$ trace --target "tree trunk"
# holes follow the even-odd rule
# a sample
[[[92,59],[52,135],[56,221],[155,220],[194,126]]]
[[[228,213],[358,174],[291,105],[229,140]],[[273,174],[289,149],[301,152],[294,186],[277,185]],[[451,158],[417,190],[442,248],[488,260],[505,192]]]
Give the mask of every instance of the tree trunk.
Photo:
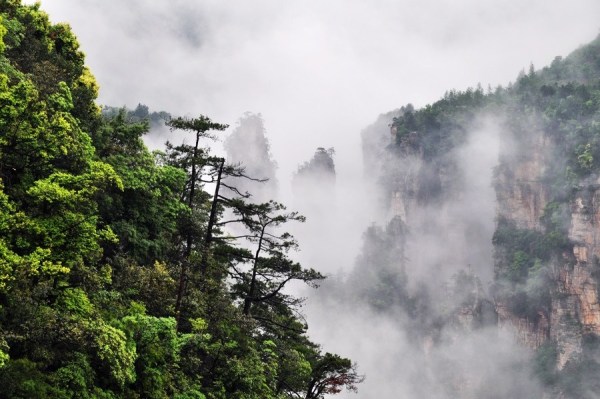
[[[254,259],[252,272],[252,276],[248,295],[244,301],[244,306],[243,313],[248,316],[250,314],[250,310],[252,301],[251,298],[253,298],[256,284],[256,276],[257,272],[258,260],[261,249],[266,226],[263,226],[261,232],[259,239],[258,246]]]
[[[221,182],[225,159],[221,157],[213,200],[211,206],[211,210],[210,214],[205,238],[203,246],[201,265],[201,271],[202,275],[205,275],[207,267],[208,261],[208,254],[210,246],[212,239],[212,231],[214,224],[216,220],[217,204],[218,198]]]
[[[182,301],[186,287],[187,271],[193,243],[193,234],[191,230],[188,230],[186,237],[186,245],[182,260],[177,292],[175,308],[176,326],[176,330],[179,331],[181,314]],[[188,201],[188,205],[190,209],[193,209],[193,203],[195,195],[196,175],[197,171],[196,166],[196,159],[199,145],[200,133],[197,131],[194,150],[192,156],[192,168],[190,182],[190,191]]]

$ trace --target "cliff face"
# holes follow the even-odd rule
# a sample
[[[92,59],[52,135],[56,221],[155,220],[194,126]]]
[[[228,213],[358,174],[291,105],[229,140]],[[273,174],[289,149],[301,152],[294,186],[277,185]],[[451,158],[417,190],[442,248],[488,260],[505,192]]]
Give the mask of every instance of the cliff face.
[[[430,318],[431,322],[419,325],[425,330],[423,345],[426,354],[442,330],[453,340],[460,340],[459,336],[484,326],[495,325],[499,331],[512,334],[519,343],[534,353],[549,345],[556,349],[556,356],[550,368],[558,372],[581,362],[584,356],[586,336],[600,335],[600,309],[598,283],[600,272],[600,185],[597,179],[572,177],[566,189],[555,170],[562,170],[555,155],[560,149],[560,142],[532,120],[527,120],[528,134],[519,136],[509,121],[498,122],[499,150],[494,159],[483,162],[476,159],[481,149],[472,143],[479,133],[485,143],[489,138],[475,117],[470,122],[471,132],[451,150],[428,156],[421,131],[406,132],[402,135],[392,126],[386,155],[380,158],[380,173],[390,217],[405,221],[407,228],[407,258],[403,265],[408,281],[425,281],[433,302],[444,304],[427,308],[429,315],[417,314],[417,318]],[[493,286],[489,293],[480,288],[463,297],[455,292],[453,298],[435,293],[435,286],[457,291],[457,272],[471,279],[467,287],[459,287],[458,292],[472,289],[480,278]],[[487,182],[477,184],[472,180],[494,166]],[[493,193],[492,199],[481,195],[488,185]],[[492,212],[482,213],[486,200]],[[494,270],[493,275],[485,275],[486,267]],[[495,228],[493,236],[484,226]],[[468,374],[459,377],[469,382]],[[557,388],[554,396],[562,394]]]
[[[520,75],[514,85],[485,93],[481,88],[462,92],[450,91],[439,101],[418,110],[409,105],[381,117],[362,134],[368,176],[378,176],[383,203],[389,216],[406,223],[405,260],[390,263],[386,269],[389,273],[401,263],[406,282],[403,286],[409,317],[417,320],[426,353],[435,352],[442,339],[459,342],[462,336],[492,324],[497,334],[510,334],[519,344],[519,351],[531,353],[530,366],[549,398],[594,398],[600,387],[591,370],[600,370],[600,152],[600,38],[563,59],[559,57],[548,67]],[[486,287],[473,296],[469,287]],[[457,380],[474,381],[470,376],[463,375]],[[358,264],[357,276],[367,273]]]
[[[518,228],[541,230],[540,219],[549,200],[547,189],[543,182],[544,173],[547,164],[550,160],[549,153],[550,141],[543,132],[534,130],[526,142],[520,141],[519,145],[525,144],[526,148],[520,147],[515,155],[510,153],[515,150],[513,146],[518,144],[506,143],[500,156],[501,161],[497,168],[495,183],[497,202],[497,216],[514,221]]]
[[[525,140],[521,139],[518,143],[512,142],[510,136],[501,151],[494,181],[496,197],[497,220],[500,219],[520,230],[544,231],[541,220],[549,200],[548,189],[544,183],[544,177],[547,163],[550,159],[552,142],[541,130],[533,130]],[[510,303],[511,295],[501,295],[495,297],[495,309],[497,313],[500,328],[512,330],[521,343],[532,349],[536,349],[546,342],[553,333],[556,337],[559,326],[555,321],[558,316],[552,311],[557,307],[553,303],[550,309],[533,309],[533,314],[524,317],[515,313]],[[510,256],[496,256],[495,268],[497,272],[513,260]],[[500,247],[496,252],[501,252]]]
[[[571,225],[569,231],[569,238],[574,244],[573,251],[576,262],[573,268],[563,268],[559,275],[559,292],[576,297],[579,307],[580,319],[584,333],[600,334],[600,305],[598,301],[599,284],[598,277],[598,271],[600,255],[600,187],[597,181],[584,186],[579,190],[571,204]]]
[[[567,202],[568,238],[570,250],[566,249],[558,256],[549,261],[548,267],[551,272],[549,291],[551,295],[549,308],[534,309],[535,317],[522,317],[511,312],[504,298],[498,298],[496,309],[501,326],[514,328],[519,340],[532,349],[536,349],[549,340],[557,345],[557,369],[562,370],[569,361],[578,361],[582,353],[582,341],[585,334],[600,334],[600,305],[598,295],[598,275],[596,271],[600,254],[600,187],[597,180],[584,179],[577,182],[575,193]],[[512,222],[517,228],[545,233],[547,229],[542,222],[545,211],[551,199],[546,170],[552,160],[553,147],[558,144],[542,132],[533,132],[520,150],[521,155],[501,158],[495,183],[497,198],[498,217]],[[498,269],[507,265],[497,264]]]
[[[493,191],[492,206],[495,212],[486,214],[487,220],[479,221],[482,205],[473,194],[486,185],[474,186],[469,177],[470,164],[459,160],[466,154],[471,161],[477,149],[470,152],[457,149],[427,160],[417,131],[398,138],[392,129],[390,136],[391,147],[397,151],[380,159],[383,190],[390,216],[406,223],[407,257],[402,263],[402,272],[409,283],[403,287],[409,297],[415,293],[409,289],[420,279],[430,287],[443,286],[454,294],[437,295],[433,287],[429,294],[434,304],[413,314],[414,318],[431,320],[418,325],[423,337],[420,343],[426,358],[442,333],[447,339],[460,341],[462,336],[485,326],[495,325],[498,331],[512,335],[520,344],[534,353],[549,345],[556,349],[556,356],[550,368],[558,372],[581,362],[585,349],[585,336],[600,335],[600,306],[598,295],[598,277],[600,268],[600,185],[596,180],[582,179],[572,183],[578,187],[567,196],[552,186],[550,164],[555,161],[557,142],[540,128],[516,142],[506,127],[497,158],[492,161],[494,172],[488,183]],[[470,397],[473,391],[470,387],[481,385],[466,373],[460,373],[451,380],[461,397]],[[488,293],[477,282],[479,278],[485,279],[484,267],[495,269],[490,282],[494,288]],[[549,390],[548,397],[571,398],[558,388]],[[467,286],[460,286],[456,272],[469,269],[459,277],[471,279]],[[496,231],[495,235],[486,234],[481,225],[491,225]],[[478,250],[491,254],[486,266],[486,256],[479,256]],[[486,239],[491,246],[485,248]]]
[[[582,340],[585,335],[593,334],[600,335],[600,306],[598,298],[598,256],[600,249],[600,242],[598,238],[600,231],[600,208],[598,207],[600,199],[597,184],[584,182],[570,203],[571,221],[568,237],[573,242],[573,254],[575,265],[568,262],[560,267],[558,271],[556,293],[553,298],[550,337],[557,343],[558,351],[557,369],[563,369],[570,360],[578,360],[582,353]]]

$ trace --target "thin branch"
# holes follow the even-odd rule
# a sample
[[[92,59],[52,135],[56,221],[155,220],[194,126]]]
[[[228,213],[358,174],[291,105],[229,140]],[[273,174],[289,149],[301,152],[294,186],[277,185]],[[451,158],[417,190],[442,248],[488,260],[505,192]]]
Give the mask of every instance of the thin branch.
[[[298,333],[304,333],[304,330],[299,330],[284,324],[278,323],[270,319],[261,317],[259,316],[255,316],[253,315],[252,317],[257,320],[263,321],[277,326],[286,330],[291,331]]]
[[[235,220],[230,220],[222,222],[215,223],[214,226],[220,226],[225,225],[231,223],[236,223],[245,221],[245,219],[233,219]]]
[[[252,195],[248,192],[247,191],[243,193],[237,188],[235,187],[222,182],[221,184],[225,187],[232,191],[236,194],[243,198],[250,198],[251,196]]]
[[[278,287],[273,291],[272,292],[261,297],[247,297],[248,300],[255,302],[259,302],[267,300],[277,295],[285,285],[288,282],[296,277],[295,275],[289,277],[280,283]]]
[[[230,236],[224,237],[226,236],[220,237],[213,237],[213,240],[229,240],[243,238],[255,238],[255,236],[251,235],[243,235],[239,236]]]

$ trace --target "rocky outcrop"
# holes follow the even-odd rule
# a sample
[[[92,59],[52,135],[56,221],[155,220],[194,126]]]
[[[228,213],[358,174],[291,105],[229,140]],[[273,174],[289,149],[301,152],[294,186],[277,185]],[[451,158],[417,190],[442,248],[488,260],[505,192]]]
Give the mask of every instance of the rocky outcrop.
[[[551,142],[542,132],[536,132],[528,142],[526,151],[522,148],[517,154],[503,155],[502,160],[497,169],[497,174],[495,183],[497,196],[498,216],[514,221],[517,227],[537,230],[541,229],[540,219],[549,200],[548,191],[543,182],[544,173],[549,157]]]
[[[502,329],[512,329],[516,334],[518,341],[529,348],[536,349],[542,345],[549,338],[550,332],[550,321],[544,312],[539,312],[537,320],[533,321],[524,318],[520,318],[511,313],[505,303],[497,303],[495,309],[498,316],[498,326]]]
[[[558,351],[557,365],[556,366],[558,370],[562,370],[567,362],[578,360],[582,351],[582,331],[579,319],[579,304],[576,297],[572,295],[553,297],[552,306],[550,334],[550,338],[556,343]]]
[[[593,266],[586,263],[578,263],[573,268],[565,267],[560,271],[558,283],[558,292],[560,296],[573,298],[573,303],[570,307],[572,316],[576,318],[580,324],[584,333],[589,333],[600,334],[600,305],[598,301],[598,283],[597,278],[592,275],[591,270]]]
[[[495,275],[481,281],[494,280],[493,292],[470,292],[464,289],[455,290],[473,300],[450,298],[440,321],[445,332],[452,331],[458,336],[484,325],[497,325],[499,329],[511,331],[522,345],[533,350],[556,349],[556,364],[550,365],[549,373],[564,370],[567,374],[584,362],[589,335],[600,336],[600,179],[595,177],[577,178],[585,174],[572,165],[573,160],[556,156],[564,150],[558,136],[547,133],[539,115],[533,114],[516,122],[501,123],[499,162],[494,169],[495,216],[493,206],[494,192],[490,191],[490,198],[480,194],[486,186],[473,184],[491,162],[474,162],[479,151],[487,148],[474,146],[466,152],[472,138],[451,143],[457,146],[433,150],[424,133],[407,128],[402,131],[393,124],[391,131],[390,155],[384,155],[381,177],[390,213],[405,222],[410,233],[407,242],[409,263],[406,269],[409,279],[426,279],[427,285],[432,287],[456,277],[458,271],[475,264],[475,276],[482,277],[483,266],[478,269],[476,259],[489,266],[490,260],[476,251],[490,253],[490,246],[485,247],[485,225],[480,221],[496,219],[495,250]],[[424,352],[428,353],[438,342],[431,339],[424,341]],[[430,298],[438,305],[444,300],[432,289]],[[484,200],[490,203],[489,213],[481,212]],[[560,397],[562,388],[557,388],[551,397]],[[482,133],[490,127],[482,123]],[[435,140],[435,146],[444,147]],[[458,386],[469,385],[463,381]]]
[[[556,342],[558,347],[558,355],[557,368],[562,369],[569,361],[576,360],[582,355],[582,339],[585,334],[600,334],[600,310],[597,269],[599,269],[598,260],[600,253],[600,191],[595,181],[594,184],[583,184],[570,203],[571,222],[569,230],[569,239],[573,244],[573,255],[565,254],[565,258],[573,259],[559,268],[557,278],[557,289],[552,301],[551,332],[550,338]]]
[[[547,267],[553,270],[553,278],[554,286],[549,288],[552,294],[549,315],[541,309],[535,322],[531,320],[513,315],[504,304],[497,305],[498,318],[500,326],[514,329],[519,340],[529,347],[535,349],[549,339],[556,343],[558,351],[557,367],[560,371],[568,362],[578,360],[582,351],[582,339],[585,334],[600,334],[600,307],[598,291],[598,277],[600,250],[600,182],[589,179],[580,183],[580,187],[570,201],[568,239],[572,245],[572,253],[568,251],[564,252],[561,259],[552,261]],[[511,221],[519,228],[544,232],[545,228],[541,222],[546,206],[550,202],[549,190],[543,178],[548,164],[552,159],[547,154],[551,153],[553,142],[543,134],[539,133],[533,135],[519,155],[503,161],[499,168],[496,184],[498,207],[498,215]]]
[[[550,275],[548,291],[551,297],[548,304],[524,316],[513,313],[505,298],[495,298],[495,312],[499,328],[512,330],[521,343],[534,350],[549,340],[555,343],[558,350],[557,369],[561,370],[570,361],[576,361],[581,357],[583,337],[587,334],[600,334],[600,310],[598,277],[600,273],[600,180],[588,179],[580,183],[580,188],[571,198],[569,206],[565,206],[566,220],[570,220],[568,231],[569,250],[547,261],[543,265]],[[535,130],[527,139],[520,142],[516,151],[513,146],[504,149],[495,176],[495,185],[497,204],[497,218],[504,218],[518,229],[534,231],[538,234],[548,234],[547,226],[542,222],[550,202],[554,200],[547,178],[547,166],[554,161],[552,157],[556,143],[541,130]],[[405,157],[396,160],[394,175],[396,179],[396,188],[391,194],[391,210],[410,223],[412,209],[422,205],[418,192],[423,185],[429,183],[422,178],[425,167],[432,171],[431,166],[418,157],[422,155],[409,144],[410,135],[401,143]],[[460,186],[453,186],[453,171],[436,168],[435,173],[444,196],[454,195],[460,198]],[[474,307],[462,307],[456,314],[454,324],[464,329],[474,328],[477,313]],[[513,259],[501,259],[500,262],[511,262]],[[506,263],[497,267],[513,267]],[[442,202],[439,209],[445,208]]]

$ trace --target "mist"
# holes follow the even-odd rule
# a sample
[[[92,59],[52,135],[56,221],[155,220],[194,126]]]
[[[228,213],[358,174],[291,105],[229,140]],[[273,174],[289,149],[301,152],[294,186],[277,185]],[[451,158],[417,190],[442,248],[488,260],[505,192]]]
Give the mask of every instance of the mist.
[[[255,1],[251,3],[183,0],[146,2],[139,0],[121,2],[47,0],[40,2],[54,22],[69,22],[87,56],[87,62],[101,85],[99,103],[134,108],[140,101],[154,110],[165,110],[177,115],[202,113],[219,122],[232,125],[247,111],[261,113],[266,123],[273,155],[279,164],[278,179],[286,182],[297,166],[311,155],[317,147],[335,147],[339,179],[362,173],[358,132],[378,115],[410,102],[418,107],[437,99],[447,90],[473,87],[479,82],[485,87],[506,84],[531,63],[540,66],[590,40],[598,33],[597,18],[600,13],[600,4],[594,0],[552,1],[533,0],[484,2],[473,0],[450,1],[380,0],[367,4],[358,1],[296,2]]]
[[[367,378],[362,387],[363,397],[394,398],[401,397],[414,398],[537,397],[542,393],[527,367],[531,354],[520,346],[510,329],[498,331],[495,322],[487,290],[492,281],[494,266],[492,240],[495,227],[496,195],[492,185],[494,169],[498,164],[503,121],[501,117],[483,113],[469,126],[465,142],[441,157],[435,173],[423,160],[421,151],[398,153],[384,150],[396,140],[385,123],[373,124],[363,132],[364,142],[372,135],[380,145],[368,145],[363,149],[379,156],[365,154],[365,159],[379,159],[379,165],[371,165],[373,172],[364,175],[367,180],[380,182],[370,185],[373,194],[368,202],[337,202],[338,213],[347,215],[368,214],[381,225],[373,224],[363,236],[363,243],[351,267],[330,277],[319,292],[309,297],[307,311],[313,326],[311,334],[329,347],[356,360]],[[308,248],[325,254],[331,245],[338,249],[333,252],[344,258],[342,244],[326,240],[319,245],[316,238]],[[428,183],[428,174],[441,175],[441,181]],[[480,315],[475,314],[477,308],[483,309]],[[347,237],[340,228],[337,234]]]
[[[473,298],[456,293],[457,275],[462,272],[475,282],[470,293],[483,303],[493,274],[492,239],[496,206],[492,177],[502,147],[502,116],[483,114],[470,126],[466,141],[446,155],[459,179],[438,182],[448,196],[443,202],[418,203],[401,193],[394,204],[394,182],[388,192],[380,188],[385,175],[416,179],[415,173],[428,167],[417,157],[386,160],[384,148],[392,142],[389,126],[399,107],[411,103],[418,108],[437,99],[450,89],[506,85],[524,68],[549,64],[555,56],[563,55],[597,35],[600,4],[596,0],[548,1],[543,0],[483,2],[473,0],[449,1],[384,1],[282,2],[267,1],[223,3],[218,1],[118,2],[48,0],[40,2],[54,22],[67,21],[72,27],[101,88],[99,103],[133,108],[140,103],[178,115],[209,115],[213,120],[232,125],[226,136],[235,135],[236,121],[247,112],[261,113],[270,153],[277,164],[277,198],[307,216],[307,222],[293,229],[300,242],[299,260],[331,276],[318,292],[293,287],[308,298],[305,310],[311,337],[328,351],[352,358],[366,377],[357,394],[344,394],[340,397],[372,398],[535,397],[542,394],[526,365],[531,355],[521,348],[510,331],[488,328],[484,320],[473,330],[471,315],[456,319],[447,316]],[[429,318],[419,321],[397,302],[383,311],[369,304],[363,292],[371,281],[366,277],[358,284],[367,228],[384,230],[398,216],[408,227],[400,249],[403,257],[391,257],[379,266],[396,276],[406,298],[425,298],[414,307],[435,305]],[[328,193],[319,197],[321,181],[317,175],[307,195],[292,190],[292,176],[318,147],[335,148],[335,182]],[[441,318],[445,320],[443,327],[431,327]],[[234,162],[251,162],[237,155]],[[382,170],[384,162],[393,169]],[[389,112],[372,124],[382,112]]]

